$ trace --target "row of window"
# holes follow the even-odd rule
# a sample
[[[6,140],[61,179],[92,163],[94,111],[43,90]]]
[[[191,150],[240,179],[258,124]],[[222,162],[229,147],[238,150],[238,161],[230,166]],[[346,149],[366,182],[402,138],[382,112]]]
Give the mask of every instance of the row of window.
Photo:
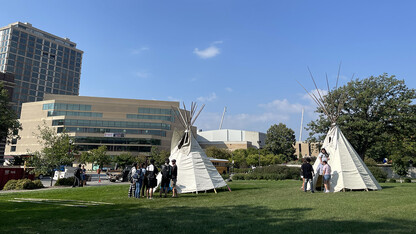
[[[38,36],[44,37],[61,44],[67,45],[65,46],[75,47],[75,44],[69,43],[58,38],[50,36],[50,35],[42,33],[42,32],[20,25],[15,25],[14,27],[16,28],[20,28],[30,32]],[[20,33],[20,37],[27,38],[34,41],[35,37],[35,36],[25,33],[25,32],[14,29],[12,32],[12,35],[19,36],[19,31]],[[52,42],[51,44],[49,41],[45,40],[44,43],[45,45],[49,45],[49,43],[52,47],[56,47],[58,45]],[[42,43],[42,39],[41,38],[37,38],[36,40],[37,42]],[[69,50],[68,48],[60,46],[58,46],[58,50],[60,48],[67,50]]]
[[[126,152],[151,152],[151,146],[126,146],[110,145],[106,145],[108,151],[113,152],[111,151]],[[100,145],[77,145],[76,148],[80,151],[88,151],[93,149],[97,149]]]
[[[169,109],[150,108],[138,108],[138,113],[149,114],[155,114],[170,115],[174,115],[173,110]]]
[[[136,122],[114,121],[89,120],[65,119],[61,119],[63,120],[53,120],[52,126],[57,126],[61,125],[70,126],[81,126],[102,127],[118,127],[133,128],[154,129],[159,129],[168,130],[172,129],[170,124],[158,123]]]
[[[77,116],[90,117],[101,118],[103,117],[103,113],[93,112],[83,112],[65,111],[48,111],[47,117],[48,116]]]
[[[160,120],[174,122],[174,118],[173,116],[169,116],[151,115],[142,115],[130,114],[126,114],[126,117],[129,119],[143,119],[156,120]]]
[[[166,131],[158,130],[151,130],[131,129],[116,129],[96,128],[88,128],[68,127],[58,127],[57,132],[60,133],[64,131],[64,128],[66,132],[71,132],[92,133],[108,133],[127,134],[148,135],[153,135],[166,137]]]
[[[75,104],[56,103],[50,103],[46,104],[43,104],[43,110],[52,110],[50,109],[57,110],[76,110],[87,111],[91,111],[91,105]]]
[[[159,139],[155,139],[135,138],[127,138],[119,137],[121,138],[111,137],[75,137],[75,143],[85,143],[106,144],[132,144],[153,145],[161,145],[161,140]]]

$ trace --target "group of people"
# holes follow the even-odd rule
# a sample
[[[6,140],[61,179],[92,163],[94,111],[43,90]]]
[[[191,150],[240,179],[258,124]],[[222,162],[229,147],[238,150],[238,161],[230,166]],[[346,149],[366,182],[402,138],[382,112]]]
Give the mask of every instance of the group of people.
[[[319,164],[316,172],[319,176],[323,176],[323,182],[325,190],[325,194],[330,192],[331,167],[328,163],[329,159],[329,155],[326,150],[325,148],[322,148],[320,153],[318,156]],[[309,156],[304,162],[301,167],[301,176],[303,179],[302,188],[306,193],[307,189],[307,185],[309,182],[311,192],[314,193],[313,178],[315,175],[315,173],[311,164],[311,159]]]
[[[84,187],[82,186],[86,185],[87,177],[86,170],[84,165],[79,164],[77,168],[75,169],[74,174],[74,180],[73,187]]]
[[[154,164],[154,159],[150,159],[150,164],[146,166],[145,162],[138,167],[137,163],[134,163],[128,175],[128,177],[130,184],[128,196],[137,198],[144,197],[144,193],[146,190],[146,199],[153,199],[154,188],[157,186],[157,175],[159,172],[158,168]],[[163,192],[166,199],[171,183],[172,183],[172,197],[177,197],[176,183],[177,179],[177,173],[178,169],[175,158],[172,161],[172,165],[169,165],[170,160],[166,158],[164,166],[162,164],[161,171],[162,177],[161,181],[160,194],[161,198]]]

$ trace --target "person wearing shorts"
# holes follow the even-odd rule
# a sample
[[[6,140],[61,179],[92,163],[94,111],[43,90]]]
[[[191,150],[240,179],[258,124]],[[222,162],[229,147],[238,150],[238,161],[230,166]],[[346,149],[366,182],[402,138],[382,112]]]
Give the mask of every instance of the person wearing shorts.
[[[325,193],[329,193],[330,191],[330,186],[331,172],[331,168],[327,161],[323,161],[323,177],[324,181]]]
[[[172,193],[173,193],[172,197],[177,197],[177,191],[176,186],[177,178],[177,174],[178,168],[176,164],[176,159],[173,159],[172,162],[172,173],[171,177],[172,181]]]
[[[152,159],[150,160],[150,164],[146,169],[146,174],[148,181],[148,186],[146,191],[146,195],[148,199],[153,199],[153,190],[157,185],[157,181],[156,176],[158,172],[158,170],[156,166],[154,166],[154,159]]]

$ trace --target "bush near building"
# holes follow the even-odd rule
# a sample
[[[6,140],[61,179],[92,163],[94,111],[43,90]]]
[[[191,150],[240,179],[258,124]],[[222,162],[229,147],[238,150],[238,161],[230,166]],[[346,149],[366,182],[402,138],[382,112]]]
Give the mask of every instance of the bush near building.
[[[18,190],[35,189],[42,188],[44,187],[41,181],[39,180],[31,181],[33,180],[27,179],[22,179],[18,180],[9,180],[5,185],[3,189],[4,190]]]
[[[300,170],[299,168],[289,167],[278,165],[272,165],[267,167],[257,168],[249,173],[238,173],[233,176],[234,181],[235,180],[278,180],[293,179],[297,180],[300,179]]]
[[[74,183],[74,179],[76,178],[72,177],[67,177],[69,178],[61,178],[56,181],[55,186],[72,186]]]

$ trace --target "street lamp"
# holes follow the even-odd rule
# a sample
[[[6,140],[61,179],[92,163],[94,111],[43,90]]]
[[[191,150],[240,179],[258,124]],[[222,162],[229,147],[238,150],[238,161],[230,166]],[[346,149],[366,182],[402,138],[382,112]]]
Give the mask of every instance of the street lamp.
[[[260,152],[261,146],[260,148],[261,141],[259,141],[261,140],[257,141],[258,145],[258,152],[259,156],[258,158],[259,164],[259,168],[260,166]]]

